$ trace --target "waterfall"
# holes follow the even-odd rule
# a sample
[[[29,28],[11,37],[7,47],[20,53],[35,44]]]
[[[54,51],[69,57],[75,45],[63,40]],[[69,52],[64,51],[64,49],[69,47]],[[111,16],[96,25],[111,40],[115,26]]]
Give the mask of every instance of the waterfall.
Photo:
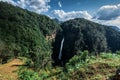
[[[64,37],[61,42],[61,45],[59,54],[58,59],[61,60],[62,54],[62,50],[64,41]]]

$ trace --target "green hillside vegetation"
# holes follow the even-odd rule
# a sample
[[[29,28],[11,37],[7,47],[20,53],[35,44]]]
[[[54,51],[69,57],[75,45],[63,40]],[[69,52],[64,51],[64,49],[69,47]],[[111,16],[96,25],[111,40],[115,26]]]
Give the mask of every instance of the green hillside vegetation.
[[[25,10],[7,3],[1,2],[0,3],[0,58],[2,63],[6,63],[8,59],[10,59],[12,57],[21,56],[25,56],[31,59],[34,63],[34,67],[39,67],[44,61],[44,60],[49,58],[50,60],[51,50],[51,44],[49,40],[48,42],[45,38],[50,35],[54,33],[60,28],[58,24],[55,21],[44,15],[39,15],[35,13]]]
[[[68,63],[63,67],[61,67],[47,68],[46,70],[42,70],[39,72],[38,73],[24,67],[21,67],[23,68],[19,70],[19,78],[22,80],[27,80],[25,79],[32,80],[119,80],[118,77],[115,76],[116,70],[120,68],[120,55],[119,53],[114,54],[110,53],[102,53],[98,56],[87,56],[89,55],[84,56],[86,53],[89,54],[88,51],[83,51],[85,52],[81,52],[77,55],[76,55],[70,59]]]
[[[69,62],[68,61],[68,60],[78,53],[80,51],[88,50],[91,53],[88,55],[97,55],[102,52],[115,52],[119,50],[120,50],[120,33],[119,31],[114,29],[111,27],[106,26],[95,23],[91,21],[89,21],[85,19],[79,18],[75,18],[77,19],[70,20],[65,22],[61,24],[62,30],[57,33],[56,38],[54,44],[52,57],[55,63],[55,64],[59,64],[58,54],[59,54],[62,38],[66,39],[64,41],[64,43],[62,53],[62,59],[63,63]]]

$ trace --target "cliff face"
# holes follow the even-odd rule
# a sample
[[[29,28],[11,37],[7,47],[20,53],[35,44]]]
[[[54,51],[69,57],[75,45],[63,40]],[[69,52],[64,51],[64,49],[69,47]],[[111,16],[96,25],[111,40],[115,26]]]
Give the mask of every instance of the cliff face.
[[[64,41],[62,52],[62,59],[63,63],[66,63],[69,59],[75,55],[80,51],[88,50],[89,52],[93,54],[97,54],[101,52],[113,51],[114,52],[118,50],[120,50],[120,43],[117,42],[120,42],[120,40],[117,39],[120,39],[120,32],[110,27],[104,26],[87,20],[83,19],[73,19],[75,20],[70,20],[65,22],[61,24],[62,30],[63,31],[59,31],[56,36],[54,45],[53,50],[53,52],[52,57],[55,62],[55,63],[59,64],[59,62],[61,62],[58,58],[59,53],[62,39],[62,38],[66,39]],[[116,47],[114,46],[115,44],[116,46]],[[112,42],[115,41],[114,43]]]
[[[54,31],[51,35],[47,35],[46,38],[47,41],[55,39],[56,33],[56,31]]]

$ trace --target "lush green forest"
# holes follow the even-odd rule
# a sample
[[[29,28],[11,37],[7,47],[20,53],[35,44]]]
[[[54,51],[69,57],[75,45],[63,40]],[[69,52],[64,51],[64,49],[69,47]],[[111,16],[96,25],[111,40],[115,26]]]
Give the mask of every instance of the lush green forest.
[[[79,18],[78,18],[63,22],[60,22],[56,19],[51,19],[47,16],[28,11],[26,10],[10,4],[2,2],[0,2],[0,65],[2,65],[6,63],[11,59],[17,58],[24,61],[24,66],[20,66],[18,72],[18,76],[20,80],[110,80],[115,80],[119,77],[118,72],[117,72],[120,67],[120,35],[120,31],[115,28],[116,27],[110,26],[106,26],[99,24],[93,22],[85,19]],[[61,61],[58,57],[60,53],[60,51],[61,43],[63,39],[64,37],[64,41],[62,49],[62,56]]]
[[[35,13],[31,12],[28,11],[12,5],[11,4],[3,3],[5,2],[0,2],[0,58],[2,59],[2,63],[4,63],[10,58],[17,56],[24,56],[30,58],[34,63],[34,67],[39,67],[45,60],[46,59],[50,57],[51,53],[51,42],[53,41],[48,41],[47,42],[46,37],[51,35],[55,33],[60,27],[59,26],[55,21],[44,15],[39,15]]]
[[[70,20],[65,22],[61,24],[62,30],[57,33],[56,38],[54,44],[53,52],[53,56],[52,56],[54,61],[56,62],[54,63],[58,63],[59,61],[57,56],[58,56],[61,43],[62,38],[66,39],[64,41],[64,43],[62,53],[63,54],[62,58],[65,63],[72,57],[77,54],[78,54],[79,50],[80,51],[88,50],[91,54],[89,55],[97,55],[101,52],[115,52],[119,50],[120,50],[120,32],[112,27],[110,25],[110,27],[98,24],[84,19],[78,18],[76,19]]]

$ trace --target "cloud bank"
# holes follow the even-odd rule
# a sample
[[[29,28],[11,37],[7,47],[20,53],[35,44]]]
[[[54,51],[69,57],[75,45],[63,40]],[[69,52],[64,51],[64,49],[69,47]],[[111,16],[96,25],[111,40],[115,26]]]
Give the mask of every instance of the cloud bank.
[[[54,10],[53,13],[55,17],[62,21],[65,21],[70,19],[79,18],[91,19],[93,17],[86,11],[76,11],[66,12],[62,10]]]
[[[83,18],[99,23],[105,25],[118,26],[120,29],[120,4],[116,4],[118,5],[107,5],[101,6],[98,10],[97,12],[96,10],[96,14],[92,16],[86,11],[74,11],[66,12],[63,10],[54,10],[53,13],[55,17],[62,21],[65,21],[70,19],[79,18]],[[95,18],[92,17],[96,16],[95,17]]]
[[[112,20],[105,20],[93,19],[93,21],[98,23],[101,24],[111,26],[116,26],[120,28],[120,17],[117,18]]]
[[[96,16],[95,14],[96,19],[92,21],[97,22],[101,24],[107,25],[116,26],[120,28],[120,4],[116,4],[118,5],[105,5],[99,8],[98,11],[97,13],[96,11]]]
[[[107,5],[100,7],[100,8],[97,13],[96,16],[98,19],[103,20],[111,20],[116,18],[120,16],[120,4],[116,5]]]
[[[50,9],[50,5],[47,4],[51,1],[49,0],[19,0],[16,2],[15,2],[12,0],[0,0],[0,1],[7,2],[14,5],[18,6],[22,8],[27,9],[34,12],[39,13],[46,12]]]

